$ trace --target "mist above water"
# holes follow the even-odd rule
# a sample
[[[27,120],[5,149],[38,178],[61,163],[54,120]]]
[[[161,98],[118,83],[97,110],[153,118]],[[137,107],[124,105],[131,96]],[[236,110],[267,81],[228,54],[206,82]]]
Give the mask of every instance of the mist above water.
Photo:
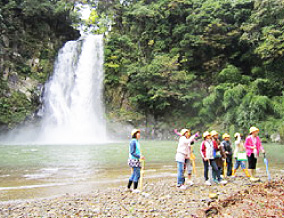
[[[6,143],[13,144],[94,144],[107,142],[106,125],[103,98],[103,82],[104,76],[103,65],[104,61],[103,44],[103,35],[87,35],[84,39],[76,41],[68,41],[59,52],[55,65],[53,74],[49,80],[45,85],[45,90],[43,94],[43,106],[40,112],[42,119],[38,125],[26,126],[10,133],[5,139]]]

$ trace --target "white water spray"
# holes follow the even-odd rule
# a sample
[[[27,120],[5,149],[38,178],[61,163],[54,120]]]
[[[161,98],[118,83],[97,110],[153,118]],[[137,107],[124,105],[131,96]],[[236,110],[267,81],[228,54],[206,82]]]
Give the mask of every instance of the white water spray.
[[[55,64],[54,72],[52,76],[45,86],[43,98],[42,119],[40,124],[36,127],[22,127],[18,133],[12,133],[13,137],[8,137],[9,143],[16,144],[25,144],[29,143],[34,144],[95,144],[107,142],[106,129],[106,122],[104,116],[103,91],[103,81],[104,77],[103,64],[104,59],[103,46],[103,35],[89,35],[84,40],[72,41],[67,42],[63,48],[59,52],[57,60]]]
[[[54,72],[52,77],[46,86],[46,90],[44,94],[44,106],[43,111],[44,115],[42,125],[42,134],[39,140],[45,143],[65,143],[69,144],[86,143],[101,143],[106,141],[106,123],[104,117],[104,111],[102,95],[103,89],[103,80],[104,76],[103,69],[103,62],[104,58],[103,49],[103,36],[99,35],[90,35],[83,41],[82,49],[80,45],[82,42],[78,41],[71,41],[66,43],[64,47],[60,50]]]

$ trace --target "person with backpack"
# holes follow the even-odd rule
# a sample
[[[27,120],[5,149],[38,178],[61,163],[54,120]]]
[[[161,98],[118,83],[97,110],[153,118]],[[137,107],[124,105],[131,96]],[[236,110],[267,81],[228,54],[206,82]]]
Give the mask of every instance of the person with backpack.
[[[215,149],[214,150],[214,159],[218,167],[218,169],[220,173],[221,176],[222,174],[223,167],[224,165],[224,161],[223,161],[226,157],[226,155],[223,147],[221,146],[220,145],[219,135],[217,131],[213,130],[210,133],[210,134],[212,138],[213,144]],[[218,183],[217,176],[215,172],[216,171],[212,171],[213,182]]]
[[[212,169],[217,176],[217,181],[222,184],[226,184],[228,182],[226,181],[221,179],[220,172],[214,159],[214,149],[217,149],[216,147],[214,148],[214,145],[212,141],[210,133],[207,131],[203,133],[203,142],[202,142],[200,147],[200,151],[203,161],[204,167],[204,171],[205,185],[211,185],[211,183],[208,176],[209,169],[209,165],[211,165]]]
[[[263,147],[260,139],[258,135],[259,133],[259,129],[255,127],[251,127],[249,131],[250,133],[251,134],[247,137],[244,145],[246,149],[246,153],[248,158],[248,167],[250,175],[251,175],[250,180],[253,182],[259,181],[260,179],[255,177],[256,175],[256,169],[257,159],[259,155],[259,152],[265,153],[265,151]]]
[[[140,130],[138,129],[133,129],[131,133],[131,136],[132,138],[130,142],[129,149],[129,155],[128,164],[132,169],[132,173],[129,179],[129,181],[127,187],[129,191],[133,182],[134,186],[134,191],[132,192],[139,192],[137,189],[139,180],[140,178],[140,170],[141,166],[140,163],[140,159],[143,160],[146,158],[141,154],[140,145],[138,140],[140,139]]]

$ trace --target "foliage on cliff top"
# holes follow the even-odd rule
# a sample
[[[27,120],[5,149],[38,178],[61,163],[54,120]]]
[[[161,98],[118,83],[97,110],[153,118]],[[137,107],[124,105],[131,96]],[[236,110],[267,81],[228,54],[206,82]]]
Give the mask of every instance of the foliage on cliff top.
[[[256,125],[270,133],[277,130],[283,124],[284,98],[283,100],[284,66],[283,58],[284,52],[284,24],[283,1],[277,0],[240,0],[236,1],[220,0],[161,0],[153,1],[142,0],[138,1],[123,1],[123,5],[114,1],[106,1],[115,15],[112,30],[108,35],[106,42],[106,61],[105,66],[106,78],[107,102],[114,110],[123,107],[138,111],[146,118],[153,115],[156,121],[165,121],[171,124],[176,120],[179,126],[184,126],[204,129],[214,125],[220,128],[229,130],[236,129],[242,130],[246,133],[250,125]],[[118,95],[122,96],[118,102]],[[115,90],[111,94],[109,90]]]
[[[0,3],[0,71],[1,75],[0,116],[0,126],[4,124],[10,126],[24,120],[27,116],[31,114],[37,105],[32,98],[27,98],[28,94],[21,91],[21,81],[31,78],[37,84],[44,83],[52,72],[54,60],[58,50],[68,40],[79,38],[79,32],[73,29],[72,24],[76,22],[77,17],[73,10],[74,6],[74,2],[65,0],[2,0]]]

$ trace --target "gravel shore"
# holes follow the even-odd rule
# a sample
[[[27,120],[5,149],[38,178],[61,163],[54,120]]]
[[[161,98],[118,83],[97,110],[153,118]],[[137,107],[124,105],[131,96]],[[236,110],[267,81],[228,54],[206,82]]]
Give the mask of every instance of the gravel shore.
[[[283,171],[276,171],[272,174],[273,178],[273,182],[267,184],[267,178],[263,172],[259,172],[262,182],[253,184],[239,172],[239,176],[232,178],[228,178],[228,184],[224,186],[216,184],[209,186],[205,186],[203,178],[199,177],[193,179],[195,185],[189,187],[185,190],[181,190],[176,187],[176,179],[172,177],[170,178],[144,179],[145,182],[142,193],[133,193],[126,190],[126,187],[121,187],[95,191],[87,194],[65,195],[48,199],[37,199],[26,201],[4,202],[0,203],[0,217],[204,217],[209,216],[232,217],[251,217],[244,214],[245,209],[249,212],[249,208],[236,207],[237,204],[247,205],[260,204],[254,217],[261,217],[270,206],[264,203],[270,199],[274,199],[274,205],[278,205],[279,209],[275,208],[276,215],[271,217],[277,217],[277,214],[284,214],[283,205],[284,200],[282,183],[284,174]],[[257,187],[262,194],[256,196],[257,192]],[[263,190],[266,190],[266,197],[263,197]],[[233,212],[229,207],[235,207]]]

